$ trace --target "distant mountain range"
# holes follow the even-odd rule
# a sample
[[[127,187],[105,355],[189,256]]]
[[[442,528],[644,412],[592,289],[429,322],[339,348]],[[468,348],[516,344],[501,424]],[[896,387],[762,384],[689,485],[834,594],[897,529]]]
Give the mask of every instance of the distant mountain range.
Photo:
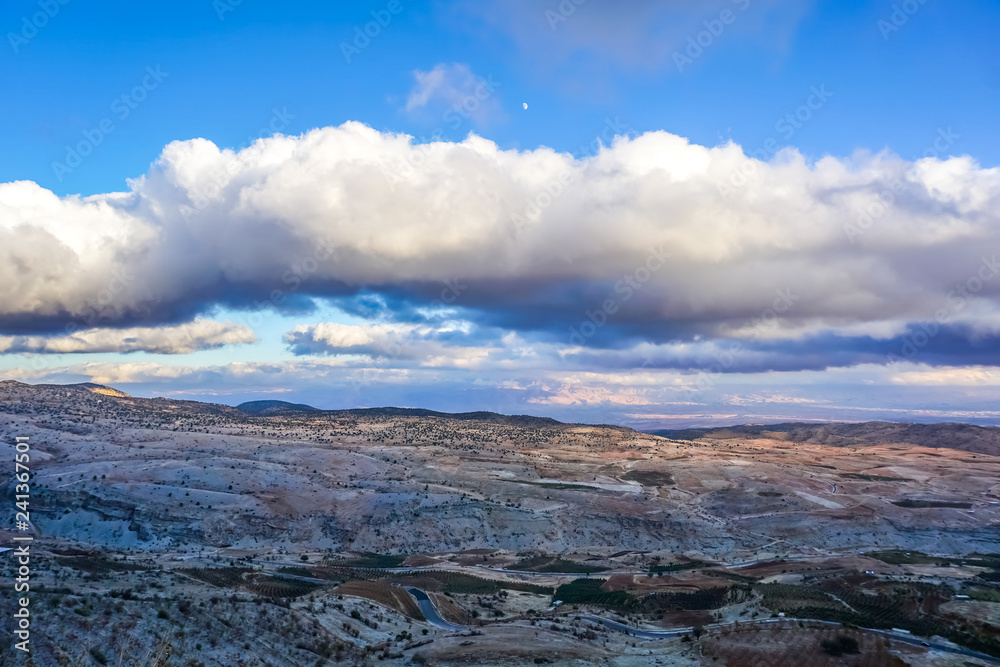
[[[279,400],[258,400],[241,403],[235,407],[240,410],[253,414],[260,415],[270,415],[309,412],[319,412],[318,408],[304,404],[292,403]]]
[[[317,417],[331,417],[336,419],[357,418],[416,417],[476,421],[537,428],[563,425],[562,422],[549,418],[526,415],[507,415],[484,411],[457,413],[448,413],[419,408],[381,407],[334,410],[324,410],[307,405],[277,400],[260,400],[245,402],[237,406],[176,399],[135,397],[114,388],[93,383],[58,384],[41,384],[33,385],[12,380],[0,381],[0,402],[20,403],[27,407],[54,409],[69,402],[79,401],[83,404],[98,404],[110,398],[116,399],[119,407],[126,410],[154,414],[169,413],[175,415],[217,415],[231,417],[278,417],[305,419]]]
[[[767,425],[744,425],[715,428],[701,428],[651,431],[653,435],[680,440],[713,439],[737,439],[766,438],[840,447],[844,446],[901,443],[934,448],[946,447],[959,450],[995,455],[1000,455],[1000,428],[956,423],[923,424],[883,422],[865,422],[859,423],[786,423]]]
[[[530,426],[549,426],[563,424],[554,419],[524,415],[504,415],[499,413],[484,411],[457,413],[449,413],[417,408],[381,407],[332,410],[322,410],[309,405],[292,403],[278,400],[258,400],[239,404],[236,408],[248,413],[261,416],[287,416],[306,413],[315,413],[337,417],[363,416],[368,417],[428,417],[469,421],[500,422],[513,425]]]
[[[540,428],[569,425],[550,418],[521,415],[506,415],[486,411],[450,413],[418,408],[381,407],[335,410],[324,410],[308,405],[276,400],[255,400],[232,406],[194,401],[159,398],[152,399],[135,397],[112,387],[92,383],[32,385],[10,380],[0,381],[0,401],[17,404],[19,410],[56,409],[70,402],[143,413],[179,415],[217,415],[231,418],[340,419],[375,419],[397,417],[429,418],[486,422],[525,427]],[[786,423],[767,425],[739,425],[724,427],[649,431],[653,435],[678,440],[718,440],[764,438],[838,447],[886,444],[906,444],[934,448],[947,448],[1000,456],[1000,428],[956,423],[923,424],[882,422],[857,423]]]

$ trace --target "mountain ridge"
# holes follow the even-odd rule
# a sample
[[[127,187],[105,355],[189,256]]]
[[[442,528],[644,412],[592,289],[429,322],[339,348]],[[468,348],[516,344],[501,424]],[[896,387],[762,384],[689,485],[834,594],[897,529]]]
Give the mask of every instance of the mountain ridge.
[[[764,438],[840,447],[882,444],[905,444],[935,448],[943,447],[1000,456],[1000,427],[981,426],[956,422],[943,422],[931,424],[899,422],[870,421],[850,423],[833,422],[821,423],[790,422],[762,425],[754,424],[684,429],[659,429],[645,432],[662,437],[680,440],[720,440]]]
[[[431,418],[460,421],[479,421],[513,426],[558,427],[575,425],[549,418],[529,415],[508,415],[486,411],[450,413],[421,408],[379,407],[326,410],[303,404],[270,399],[245,402],[235,406],[217,403],[159,397],[152,398],[136,397],[109,386],[92,383],[54,384],[31,384],[13,380],[1,380],[0,385],[0,402],[13,401],[29,405],[52,407],[75,397],[85,405],[108,409],[108,399],[113,399],[120,408],[153,413],[167,413],[173,416],[218,415],[233,418],[281,418],[296,419],[331,418],[337,419],[410,417],[415,418]],[[635,430],[615,425],[602,425],[620,429]],[[581,426],[596,426],[589,424],[577,424]]]
[[[0,380],[0,401],[16,401],[51,406],[75,397],[83,403],[106,410],[112,405],[125,409],[178,416],[208,414],[246,419],[261,418],[312,419],[397,418],[402,417],[485,422],[515,426],[548,427],[564,427],[579,426],[636,430],[626,426],[610,424],[583,424],[530,415],[508,415],[487,411],[452,413],[420,408],[390,406],[326,410],[305,404],[269,399],[244,402],[236,406],[216,403],[159,397],[153,398],[136,397],[110,386],[94,383],[48,384],[30,384],[14,380]],[[870,421],[866,422],[786,422],[774,424],[747,424],[718,427],[635,431],[674,440],[720,440],[765,438],[839,447],[860,446],[875,444],[905,444],[935,448],[948,448],[1000,456],[1000,428],[955,422],[926,423]]]
[[[264,400],[248,401],[237,405],[236,408],[252,414],[262,415],[281,414],[287,412],[310,412],[319,411],[319,409],[309,405],[278,400]]]

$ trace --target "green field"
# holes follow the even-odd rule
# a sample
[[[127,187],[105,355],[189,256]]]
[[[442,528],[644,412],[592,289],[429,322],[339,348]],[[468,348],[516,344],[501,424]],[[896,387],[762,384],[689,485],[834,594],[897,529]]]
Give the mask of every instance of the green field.
[[[969,509],[972,507],[972,503],[962,502],[934,501],[921,500],[904,499],[902,500],[891,502],[898,507],[918,509],[933,508]]]
[[[564,573],[591,573],[604,571],[609,568],[603,567],[586,565],[578,562],[557,557],[543,556],[537,556],[524,559],[506,568],[512,570]]]

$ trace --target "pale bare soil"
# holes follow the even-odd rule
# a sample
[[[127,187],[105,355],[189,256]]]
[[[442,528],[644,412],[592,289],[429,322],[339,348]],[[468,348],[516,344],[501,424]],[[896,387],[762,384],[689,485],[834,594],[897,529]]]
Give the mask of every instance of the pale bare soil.
[[[168,646],[175,665],[279,665],[332,664],[411,664],[418,653],[431,664],[533,664],[536,657],[558,664],[771,664],[766,656],[793,653],[750,647],[749,639],[710,633],[700,640],[640,642],[552,615],[533,623],[530,614],[547,615],[549,596],[511,592],[505,598],[457,594],[442,605],[456,604],[455,615],[499,608],[505,622],[456,635],[402,614],[407,604],[384,586],[321,588],[284,605],[241,590],[217,589],[181,574],[181,568],[229,565],[250,555],[255,567],[303,566],[351,553],[407,554],[406,566],[435,566],[497,579],[555,587],[574,578],[555,573],[521,574],[501,570],[540,553],[606,570],[614,589],[637,595],[698,590],[725,583],[696,570],[645,576],[652,565],[696,559],[729,565],[735,574],[792,582],[820,567],[952,581],[976,576],[976,568],[889,565],[858,555],[878,548],[947,555],[1000,552],[1000,458],[971,448],[964,433],[959,450],[937,441],[933,447],[882,441],[878,444],[794,442],[781,435],[670,440],[622,428],[570,425],[520,418],[463,419],[356,412],[252,416],[225,406],[136,398],[86,387],[37,387],[5,382],[0,383],[0,425],[5,461],[13,435],[31,437],[32,516],[40,550],[77,548],[148,562],[162,570],[93,576],[54,564],[38,566],[51,591],[40,594],[50,651],[35,664],[101,664],[90,651],[94,645],[115,665],[118,655],[144,665],[142,654]],[[891,650],[873,644],[869,664],[962,664],[945,656],[912,649],[896,663]],[[995,622],[995,611],[955,607],[954,613]],[[703,613],[661,617],[660,625],[712,618]],[[964,503],[969,507],[903,507],[901,501]],[[790,648],[816,639],[775,637],[765,641]],[[742,605],[717,612],[725,620],[759,609]],[[760,650],[763,662],[733,663],[731,656]],[[144,587],[134,600],[110,596],[110,592]]]
[[[227,546],[248,549],[320,549],[415,553],[483,548],[605,555],[620,550],[655,550],[749,560],[777,555],[814,554],[889,546],[941,553],[1000,551],[1000,531],[982,530],[1000,520],[1000,457],[957,450],[893,444],[841,447],[770,440],[671,441],[625,429],[555,425],[541,427],[420,417],[248,417],[223,406],[214,412],[177,402],[113,397],[78,389],[49,391],[42,401],[24,385],[0,384],[3,431],[31,436],[38,489],[50,511],[38,509],[37,524],[47,535],[117,546],[186,550]],[[969,509],[898,507],[903,499],[970,503]]]

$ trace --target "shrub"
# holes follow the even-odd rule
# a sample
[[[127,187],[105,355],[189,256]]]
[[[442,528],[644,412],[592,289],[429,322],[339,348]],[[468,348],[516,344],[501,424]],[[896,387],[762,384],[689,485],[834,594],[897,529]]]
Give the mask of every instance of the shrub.
[[[821,643],[822,650],[829,655],[836,657],[846,654],[857,654],[860,652],[858,643],[856,639],[844,635],[840,635],[834,639],[823,640]]]

